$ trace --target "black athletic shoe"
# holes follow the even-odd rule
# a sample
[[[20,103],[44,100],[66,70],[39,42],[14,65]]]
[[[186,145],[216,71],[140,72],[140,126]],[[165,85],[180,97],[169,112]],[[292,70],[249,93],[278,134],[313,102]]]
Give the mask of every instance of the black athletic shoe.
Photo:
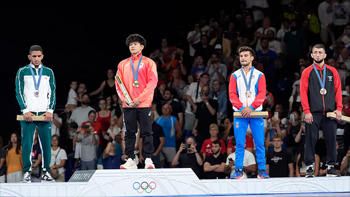
[[[341,177],[340,173],[337,172],[333,165],[328,165],[327,174],[326,176],[329,177]]]
[[[314,178],[314,172],[313,165],[311,165],[307,167],[306,173],[305,177],[308,178]]]

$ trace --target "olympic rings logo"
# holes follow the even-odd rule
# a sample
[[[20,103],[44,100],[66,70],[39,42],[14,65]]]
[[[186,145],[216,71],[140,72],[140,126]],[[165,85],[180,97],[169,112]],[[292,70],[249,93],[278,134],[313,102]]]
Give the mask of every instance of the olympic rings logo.
[[[138,182],[134,182],[133,185],[133,189],[137,191],[139,193],[144,193],[142,192],[151,193],[155,188],[156,190],[157,184],[153,181],[152,181],[149,183],[148,183],[145,181],[144,181],[140,183]]]

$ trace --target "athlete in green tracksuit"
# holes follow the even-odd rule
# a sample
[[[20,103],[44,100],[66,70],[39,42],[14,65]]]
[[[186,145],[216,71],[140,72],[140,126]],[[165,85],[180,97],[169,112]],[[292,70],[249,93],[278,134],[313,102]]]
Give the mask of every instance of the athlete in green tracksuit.
[[[30,47],[28,58],[30,59],[30,64],[19,69],[17,73],[15,82],[16,86],[16,98],[20,106],[25,121],[20,121],[22,131],[21,136],[23,171],[24,174],[21,182],[26,183],[32,182],[30,173],[32,168],[31,154],[36,126],[38,128],[39,138],[39,142],[42,154],[42,166],[43,170],[42,181],[53,182],[55,181],[50,175],[51,147],[51,128],[53,116],[53,112],[55,108],[56,100],[56,95],[55,90],[56,86],[54,74],[52,70],[41,63],[44,56],[42,48],[36,44]],[[45,116],[45,121],[32,121],[32,116]]]

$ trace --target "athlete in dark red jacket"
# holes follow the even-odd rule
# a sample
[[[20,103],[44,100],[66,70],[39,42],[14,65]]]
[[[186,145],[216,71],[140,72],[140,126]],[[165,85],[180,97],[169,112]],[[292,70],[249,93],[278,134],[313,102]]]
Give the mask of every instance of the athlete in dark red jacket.
[[[307,167],[306,177],[313,177],[314,172],[313,165],[315,161],[315,145],[318,138],[319,130],[323,130],[323,135],[326,143],[328,156],[327,161],[328,168],[327,172],[327,176],[340,176],[334,167],[337,158],[336,153],[336,134],[337,124],[336,120],[330,119],[326,117],[327,112],[333,112],[337,115],[337,119],[340,121],[342,108],[342,94],[340,78],[336,69],[324,63],[326,57],[324,45],[318,44],[313,47],[311,55],[314,60],[313,64],[304,70],[301,77],[300,87],[301,101],[303,109],[305,113],[306,131],[306,139],[305,156],[304,160]]]

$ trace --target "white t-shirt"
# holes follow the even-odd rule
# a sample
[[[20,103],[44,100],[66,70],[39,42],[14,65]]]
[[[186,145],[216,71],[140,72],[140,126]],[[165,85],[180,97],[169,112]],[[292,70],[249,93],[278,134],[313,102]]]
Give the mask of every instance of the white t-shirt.
[[[77,105],[77,100],[76,102],[75,97],[77,97],[77,94],[75,90],[71,89],[70,88],[69,92],[66,106],[70,104]]]
[[[60,131],[60,129],[56,127],[56,126],[52,121],[51,131],[52,135],[57,134],[59,137],[60,135],[59,129]],[[62,118],[59,117],[57,113],[54,113],[53,116],[53,118],[61,124],[62,124]]]
[[[88,114],[91,110],[95,110],[91,107],[89,106],[84,108],[80,107],[79,107],[74,110],[73,111],[71,116],[70,119],[75,121],[78,125],[79,126],[84,122],[88,121],[89,120],[88,118]]]
[[[333,22],[333,11],[329,13],[327,13],[327,8],[328,10],[329,4],[325,1],[321,3],[320,2],[318,9],[318,16],[321,23],[321,27],[326,28],[329,24]]]
[[[245,150],[243,162],[243,166],[249,166],[255,164],[256,164],[255,158],[253,154],[250,152],[246,150]],[[232,158],[233,161],[235,161],[235,153],[231,153],[227,158],[226,165],[229,165],[229,158]],[[235,166],[232,166],[231,174],[230,175],[234,174],[235,168]],[[245,176],[246,176],[245,172],[243,172]]]
[[[270,27],[266,29],[265,29],[262,27],[258,28],[256,31],[264,34],[268,34],[267,33],[268,30],[272,30],[276,36],[276,29],[274,27]],[[259,39],[257,40],[256,51],[259,51],[261,49],[261,45],[260,42],[261,44],[261,39]]]
[[[337,26],[346,25],[349,21],[349,4],[348,2],[344,2],[339,4],[340,3],[336,2],[333,5],[333,16],[334,22],[333,22],[335,26]]]
[[[285,30],[283,26],[281,29],[279,29],[276,36],[277,38],[278,39],[282,41],[284,40],[284,37],[285,33],[289,32],[290,30],[291,29],[286,30],[286,28]]]
[[[58,148],[58,149],[54,151],[51,148],[51,159],[50,166],[57,165],[61,163],[61,160],[67,160],[67,155],[65,150],[60,148]],[[64,167],[60,167],[62,168],[58,168],[58,173],[60,174],[64,172],[65,171]],[[55,157],[56,159],[56,165],[55,162]],[[57,159],[56,156],[56,154],[57,155]],[[58,156],[57,154],[58,153]]]
[[[289,102],[294,102],[294,97],[292,94],[289,99]],[[301,97],[299,96],[301,95],[297,96],[296,102],[301,102]]]
[[[345,47],[346,47],[350,46],[350,38],[347,36],[343,36],[341,40],[343,43],[344,41]]]
[[[190,96],[191,96],[192,99],[194,103],[197,103],[202,101],[202,99],[200,95],[201,91],[201,87],[198,84],[198,82],[194,82],[192,83],[191,83],[188,89],[185,93],[186,94]],[[191,105],[189,101],[186,101],[186,107],[185,112],[190,114],[194,114],[193,113],[191,109]],[[197,90],[197,84],[198,86],[198,93]],[[196,97],[196,92],[197,94],[197,100]]]
[[[263,8],[267,8],[269,7],[267,1],[265,0],[245,0],[246,2],[246,8],[253,8],[251,7],[255,6]],[[255,22],[263,19],[264,17],[264,13],[260,10],[257,10],[253,11],[253,13]]]
[[[121,129],[122,128],[116,127],[118,128],[113,127],[115,128],[108,128],[107,133],[111,134],[109,135],[113,134],[118,135],[120,133]]]
[[[200,42],[201,38],[201,34],[199,32],[192,41],[193,42],[189,42],[189,50],[190,56],[194,56],[195,52],[195,49],[191,46],[194,44],[196,44]],[[192,31],[190,31],[187,36],[187,40],[189,38],[197,32],[194,30]]]
[[[214,80],[218,80],[218,82],[220,78],[219,77],[217,73],[216,73],[213,65],[211,65],[208,71],[208,73],[210,76],[210,86],[209,86],[212,91],[213,89],[213,84]],[[224,78],[226,81],[227,73],[227,68],[225,64],[219,64],[218,69],[218,71]]]

